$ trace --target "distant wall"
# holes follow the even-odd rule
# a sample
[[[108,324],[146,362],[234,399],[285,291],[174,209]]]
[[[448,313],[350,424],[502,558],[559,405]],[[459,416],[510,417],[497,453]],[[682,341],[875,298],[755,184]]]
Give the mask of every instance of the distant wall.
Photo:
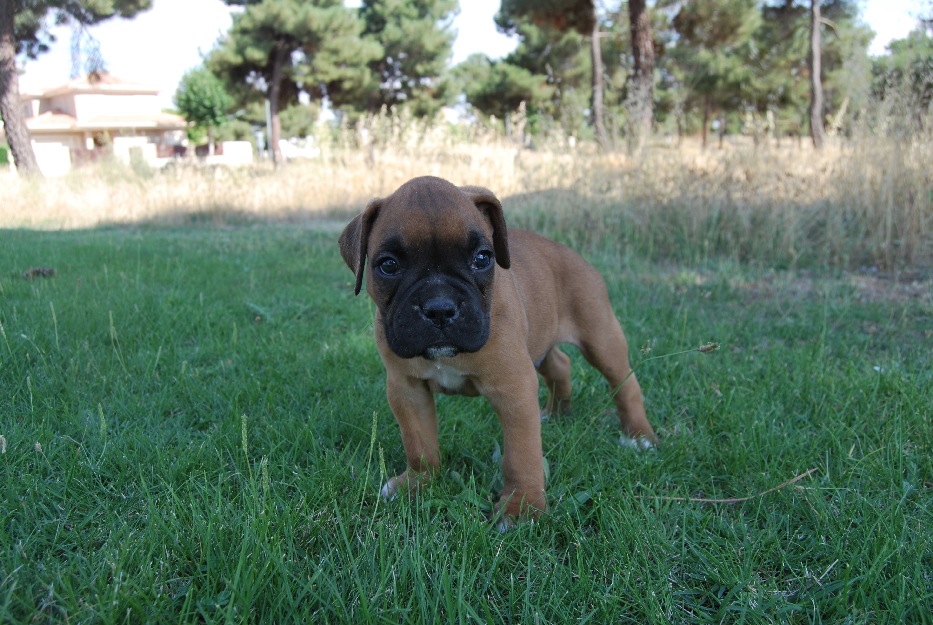
[[[68,146],[61,143],[47,142],[38,142],[32,141],[34,151],[40,170],[44,176],[50,177],[61,176],[65,175],[71,168],[72,163],[70,150]]]
[[[216,151],[215,155],[206,157],[205,162],[209,164],[215,164],[233,166],[250,165],[253,161],[253,151],[252,144],[248,141],[225,141],[219,143],[216,147]]]

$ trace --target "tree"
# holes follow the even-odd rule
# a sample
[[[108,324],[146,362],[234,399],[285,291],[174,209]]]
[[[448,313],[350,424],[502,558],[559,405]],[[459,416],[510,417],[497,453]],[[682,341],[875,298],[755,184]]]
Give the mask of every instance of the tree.
[[[500,28],[508,32],[514,31],[520,19],[529,19],[538,26],[546,24],[562,31],[575,30],[583,35],[591,33],[596,20],[593,0],[501,0],[500,11],[495,20]]]
[[[649,18],[645,0],[629,0],[629,11],[634,70],[631,79],[633,100],[631,110],[633,118],[632,131],[630,135],[634,142],[630,144],[633,150],[639,148],[650,134],[653,116],[654,49]]]
[[[694,101],[702,107],[703,115],[702,129],[703,145],[706,146],[712,115],[717,108],[726,107],[737,109],[750,95],[755,78],[755,66],[750,60],[753,36],[762,20],[755,0],[710,0],[705,2],[684,3],[676,14],[672,24],[679,37],[672,53],[682,68]]]
[[[753,43],[748,62],[754,69],[754,86],[747,94],[749,104],[759,111],[770,110],[776,112],[779,124],[802,135],[808,126],[812,101],[810,80],[813,73],[810,66],[812,0],[783,0],[765,5],[761,8],[761,21],[753,36]],[[867,52],[872,33],[868,27],[860,23],[858,4],[855,0],[820,0],[820,77],[824,100],[822,112],[838,111],[847,103],[850,110],[859,111],[865,108],[870,90],[870,64]]]
[[[468,101],[472,106],[487,115],[492,115],[504,120],[506,133],[510,135],[510,116],[523,102],[529,105],[549,99],[552,89],[541,76],[503,60],[491,61],[483,54],[474,54],[454,69],[455,78],[460,83]]]
[[[264,0],[247,4],[243,12],[235,16],[230,32],[210,54],[207,63],[212,72],[222,77],[233,94],[245,103],[263,96],[269,102],[271,125],[269,141],[274,163],[279,166],[283,161],[279,143],[281,136],[280,111],[289,104],[297,102],[299,93],[320,97],[332,89],[336,92],[347,91],[366,80],[367,64],[382,53],[378,44],[361,37],[363,25],[352,11],[344,7],[340,0]]]
[[[52,37],[43,29],[50,14],[59,24],[74,20],[83,26],[91,25],[115,16],[130,18],[138,13],[151,7],[152,0],[0,0],[0,115],[4,123],[4,129],[18,171],[28,175],[39,175],[39,169],[22,112],[22,106],[16,64],[16,54],[24,53],[32,59],[47,50]]]
[[[877,98],[888,99],[894,92],[909,96],[908,108],[912,111],[916,121],[922,126],[923,119],[933,101],[933,20],[921,20],[920,24],[903,39],[892,41],[888,47],[889,53],[874,60],[873,72],[874,76],[873,91]]]
[[[599,40],[600,36],[599,25],[593,0],[502,0],[496,21],[500,29],[506,32],[514,32],[519,30],[519,20],[528,18],[535,26],[553,28],[560,32],[575,31],[590,38],[591,94],[590,108],[595,136],[598,144],[605,147],[607,141],[604,118],[603,95],[603,66]]]
[[[515,33],[520,37],[520,43],[514,51],[505,57],[504,62],[524,69],[538,77],[538,81],[549,88],[545,91],[541,91],[536,99],[527,103],[531,119],[539,122],[549,118],[558,123],[566,135],[580,135],[586,123],[583,113],[587,106],[587,99],[591,97],[588,87],[591,75],[590,50],[583,35],[574,30],[561,31],[548,24],[536,25],[528,21],[524,21],[515,27]]]
[[[603,67],[599,22],[595,19],[593,29],[590,38],[591,60],[592,69],[591,74],[591,109],[596,141],[600,147],[606,147],[608,143],[605,121],[604,103]]]
[[[819,0],[811,0],[810,15],[810,37],[809,56],[811,95],[810,114],[810,130],[814,148],[818,150],[822,150],[825,140],[825,132],[823,122],[823,113],[824,101],[821,74],[821,37],[820,30],[821,26],[820,5]]]
[[[393,107],[404,105],[413,107],[417,116],[433,115],[446,98],[443,88],[445,83],[440,79],[450,58],[455,33],[452,29],[452,19],[458,8],[458,0],[363,0],[359,13],[364,25],[364,35],[378,41],[385,52],[368,63],[374,79],[364,96],[366,101],[351,103],[356,107],[374,113],[384,106]]]
[[[183,75],[175,95],[175,103],[179,111],[187,121],[207,130],[209,145],[209,154],[214,154],[214,130],[226,121],[228,109],[233,105],[233,99],[226,91],[221,80],[204,67],[200,67],[189,71]]]

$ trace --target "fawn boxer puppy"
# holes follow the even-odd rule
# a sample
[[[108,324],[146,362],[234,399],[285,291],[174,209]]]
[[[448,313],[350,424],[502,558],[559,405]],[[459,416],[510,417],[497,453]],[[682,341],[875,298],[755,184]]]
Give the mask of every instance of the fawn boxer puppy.
[[[570,412],[570,360],[556,345],[571,342],[609,382],[623,433],[645,446],[658,441],[646,417],[640,387],[630,366],[626,339],[611,307],[604,282],[595,269],[569,248],[526,231],[507,230],[500,201],[489,190],[479,187],[458,187],[438,177],[419,177],[404,184],[389,197],[374,200],[346,226],[339,239],[342,256],[356,276],[356,294],[360,292],[366,274],[366,290],[376,305],[375,339],[386,369],[388,401],[400,427],[408,468],[385,483],[381,492],[386,499],[420,486],[441,466],[434,393],[484,395],[498,416],[504,437],[502,465],[504,484],[497,507],[502,530],[521,516],[535,517],[547,510],[541,436],[541,411],[538,404],[539,372],[548,387],[545,414]]]

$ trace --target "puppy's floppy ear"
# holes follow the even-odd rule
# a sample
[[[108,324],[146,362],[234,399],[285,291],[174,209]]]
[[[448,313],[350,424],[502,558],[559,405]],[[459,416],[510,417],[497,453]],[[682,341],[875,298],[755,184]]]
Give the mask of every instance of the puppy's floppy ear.
[[[381,205],[382,199],[375,199],[368,204],[365,210],[353,219],[344,229],[339,238],[339,245],[342,256],[348,266],[356,275],[355,294],[359,295],[362,285],[370,230]]]
[[[484,187],[474,186],[465,186],[460,188],[462,192],[468,195],[479,210],[485,215],[492,225],[493,229],[493,245],[497,264],[507,270],[510,266],[510,257],[508,243],[508,236],[501,203],[493,193]]]

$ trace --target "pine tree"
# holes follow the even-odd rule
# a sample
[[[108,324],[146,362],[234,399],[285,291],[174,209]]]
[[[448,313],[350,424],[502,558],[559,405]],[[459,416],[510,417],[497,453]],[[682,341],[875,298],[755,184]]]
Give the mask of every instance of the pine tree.
[[[561,31],[547,24],[537,25],[524,20],[513,27],[520,40],[518,47],[504,59],[507,63],[526,69],[550,87],[547,100],[541,99],[528,103],[531,112],[539,112],[557,121],[566,135],[580,135],[586,122],[583,114],[588,104],[592,105],[590,81],[592,75],[590,49],[585,36],[574,30]]]
[[[459,83],[469,103],[484,114],[495,116],[504,121],[507,136],[511,134],[509,119],[511,115],[523,102],[530,106],[550,98],[553,90],[542,76],[504,60],[492,61],[482,54],[474,54],[454,69],[455,80]]]
[[[737,108],[755,80],[754,65],[748,61],[754,34],[761,21],[757,0],[710,0],[706,2],[685,3],[673,19],[673,26],[679,36],[678,45],[671,52],[683,68],[689,89],[700,102],[703,112],[702,145],[706,146],[712,115],[717,108]]]
[[[653,116],[654,52],[654,46],[648,13],[645,0],[629,0],[630,27],[633,57],[633,73],[630,81],[632,98],[630,109],[633,120],[629,134],[630,142],[630,151],[638,151],[650,135]]]
[[[523,22],[529,21],[536,26],[555,30],[564,33],[572,31],[590,37],[589,51],[591,87],[590,109],[595,136],[599,146],[605,146],[607,142],[604,117],[603,94],[603,68],[600,43],[600,29],[593,0],[502,0],[496,20],[500,29],[506,32],[521,31]]]
[[[452,29],[452,19],[458,8],[458,0],[364,0],[360,9],[360,16],[364,23],[364,36],[379,42],[383,49],[383,54],[369,63],[372,81],[362,98],[357,94],[356,100],[346,102],[355,108],[375,112],[383,106],[394,107],[403,105],[412,107],[416,116],[432,116],[447,98],[441,77],[445,70],[451,54],[455,33]]]
[[[890,97],[892,91],[899,93],[907,93],[910,97],[910,108],[915,111],[917,121],[921,121],[933,102],[933,19],[920,20],[919,25],[904,38],[892,41],[888,46],[889,53],[874,60],[873,67],[873,91],[876,97],[883,99]]]
[[[820,4],[819,0],[811,0],[810,17],[810,31],[809,62],[811,93],[810,116],[810,128],[812,141],[815,149],[820,150],[824,147],[825,133],[823,121],[824,107],[824,100],[822,82],[821,55],[822,51],[821,34],[821,23]]]
[[[802,136],[808,124],[811,96],[810,78],[812,74],[809,57],[811,46],[811,0],[785,0],[761,6],[761,23],[753,36],[754,56],[747,61],[754,68],[755,82],[749,96],[749,104],[759,111],[770,110],[778,112],[778,122],[785,132],[791,130]],[[870,91],[870,66],[867,51],[872,31],[858,20],[858,4],[853,0],[820,0],[820,47],[821,77],[824,99],[823,112],[838,110],[848,99],[850,110],[862,110]]]
[[[243,12],[235,16],[230,32],[212,52],[207,62],[212,72],[223,78],[233,93],[245,102],[262,97],[269,101],[271,124],[269,141],[274,163],[279,166],[283,161],[279,144],[281,137],[280,111],[289,104],[297,102],[299,93],[320,96],[330,88],[340,92],[366,80],[366,64],[382,53],[378,44],[361,37],[363,23],[339,0],[264,0],[247,4]]]

